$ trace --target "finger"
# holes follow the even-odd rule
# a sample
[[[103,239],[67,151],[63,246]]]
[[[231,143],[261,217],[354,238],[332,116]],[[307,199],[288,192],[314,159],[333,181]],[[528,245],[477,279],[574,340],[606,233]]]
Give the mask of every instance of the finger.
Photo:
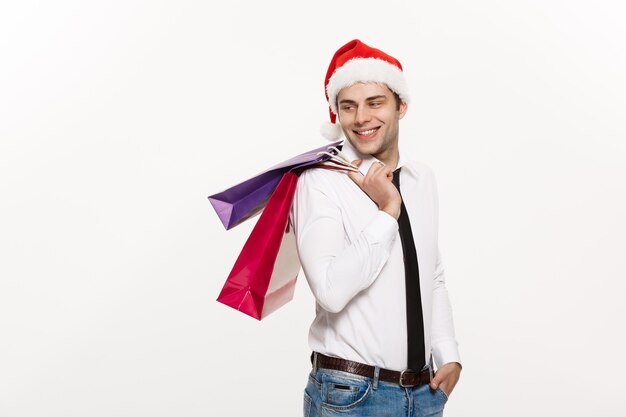
[[[368,176],[372,177],[384,166],[380,163],[375,163],[377,162],[373,163],[372,163],[369,168],[367,174]]]
[[[363,161],[360,159],[356,159],[351,162],[352,165],[357,167],[357,169],[361,165]],[[362,176],[364,175],[359,171],[360,172],[353,171],[353,173],[358,174],[360,174]]]
[[[433,389],[437,389],[441,383],[443,379],[442,375],[438,372],[434,374],[434,376],[430,383],[430,387]]]
[[[387,166],[384,166],[381,171],[381,174],[386,176],[388,178],[393,179],[393,171],[394,171],[391,167]]]
[[[348,175],[357,185],[361,186],[363,175],[361,172],[348,171]],[[361,159],[357,159],[350,162],[357,167],[358,167],[362,164],[362,160]]]
[[[373,172],[372,176],[376,178],[378,182],[379,181],[391,182],[393,178],[393,171],[390,167],[386,166],[381,166],[377,171]]]
[[[445,395],[449,397],[451,393],[451,392],[449,389],[448,383],[447,385],[445,382],[445,381],[441,383],[438,388],[443,391]]]
[[[360,172],[348,171],[348,175],[358,186],[362,188],[362,184],[364,180],[364,177]]]

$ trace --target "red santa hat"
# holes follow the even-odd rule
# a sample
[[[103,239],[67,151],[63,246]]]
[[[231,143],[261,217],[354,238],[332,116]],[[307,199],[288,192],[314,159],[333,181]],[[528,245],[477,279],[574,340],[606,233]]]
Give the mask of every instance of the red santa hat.
[[[401,100],[409,103],[408,87],[399,61],[393,57],[377,49],[371,47],[356,39],[342,46],[334,55],[328,68],[325,79],[325,92],[329,104],[330,124],[322,125],[322,134],[331,141],[341,138],[341,129],[337,121],[337,96],[342,89],[353,85],[359,82],[373,82],[386,84],[389,89],[398,94]]]

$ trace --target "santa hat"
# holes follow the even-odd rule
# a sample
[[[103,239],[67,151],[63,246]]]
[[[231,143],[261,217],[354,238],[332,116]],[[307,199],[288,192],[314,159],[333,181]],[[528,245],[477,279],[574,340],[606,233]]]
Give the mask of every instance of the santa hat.
[[[334,55],[328,68],[325,80],[325,91],[329,106],[330,123],[326,123],[322,128],[322,134],[331,141],[341,138],[341,129],[337,121],[337,96],[342,89],[353,85],[359,82],[374,82],[386,84],[389,89],[398,94],[401,100],[408,103],[409,99],[408,92],[408,87],[399,61],[393,57],[377,49],[370,47],[356,38],[340,48]]]

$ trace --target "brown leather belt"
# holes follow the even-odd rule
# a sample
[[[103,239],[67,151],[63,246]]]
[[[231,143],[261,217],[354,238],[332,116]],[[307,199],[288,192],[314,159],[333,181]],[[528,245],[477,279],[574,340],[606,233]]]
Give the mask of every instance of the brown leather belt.
[[[311,357],[314,367],[328,369],[337,370],[371,378],[375,377],[375,368],[376,367],[356,362],[327,356],[314,352]],[[400,372],[379,368],[379,380],[394,383],[404,387],[413,387],[430,383],[431,379],[431,371],[429,368],[419,371],[415,371],[408,369]]]

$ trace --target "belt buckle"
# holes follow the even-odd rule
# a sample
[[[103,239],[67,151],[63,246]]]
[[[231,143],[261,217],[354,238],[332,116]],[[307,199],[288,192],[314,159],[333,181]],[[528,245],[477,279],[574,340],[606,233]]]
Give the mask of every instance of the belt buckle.
[[[408,385],[403,383],[403,378],[405,375],[406,374],[414,374],[415,376],[416,372],[414,370],[410,369],[406,369],[402,371],[401,372],[399,380],[399,385],[402,387],[407,388],[415,386],[415,384],[410,384]]]

